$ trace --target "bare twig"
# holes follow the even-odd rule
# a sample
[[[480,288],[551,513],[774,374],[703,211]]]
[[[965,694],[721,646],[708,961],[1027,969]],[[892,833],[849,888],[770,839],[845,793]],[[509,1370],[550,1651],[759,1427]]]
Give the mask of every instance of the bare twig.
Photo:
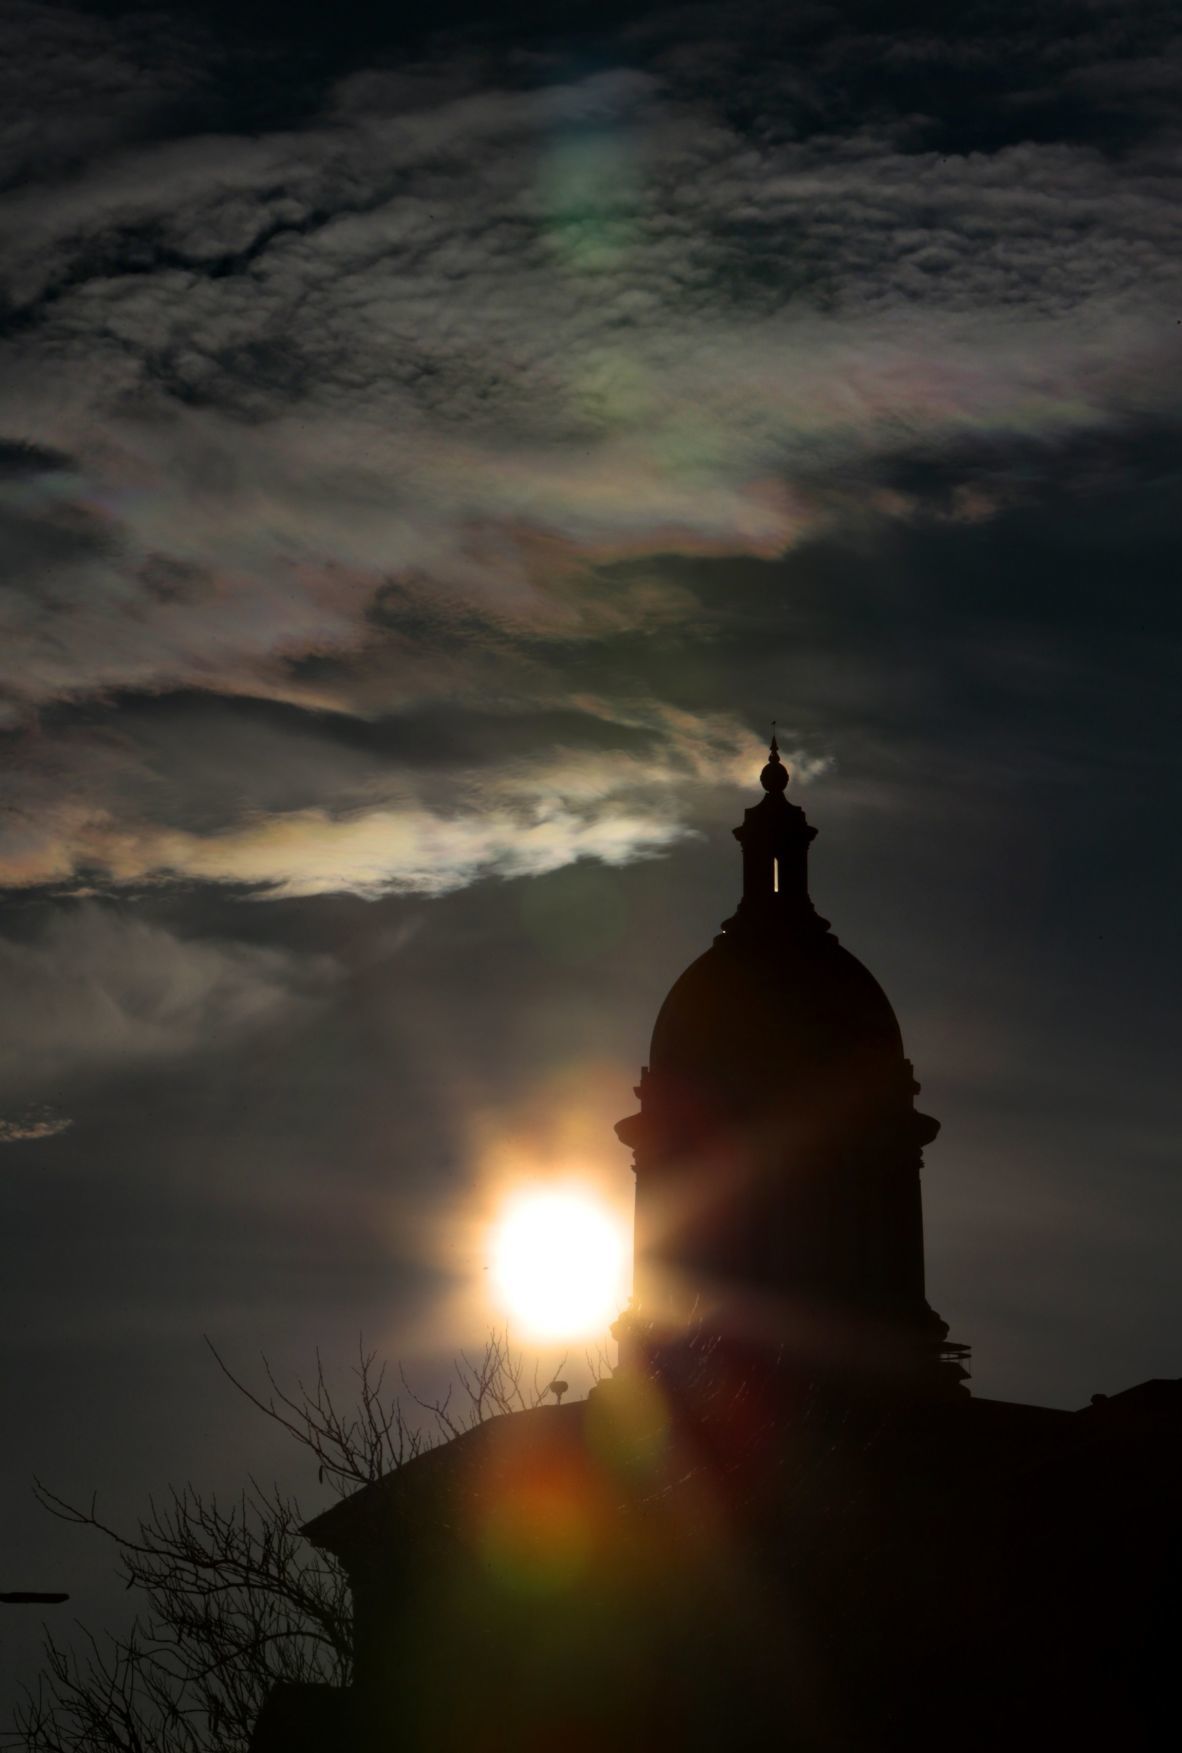
[[[100,1516],[96,1497],[80,1507],[38,1481],[34,1489],[40,1505],[62,1521],[99,1532],[116,1549],[119,1576],[144,1602],[143,1612],[126,1632],[99,1637],[81,1627],[70,1646],[47,1637],[44,1673],[18,1707],[13,1728],[0,1741],[29,1753],[244,1753],[261,1704],[277,1681],[348,1684],[352,1654],[352,1607],[345,1578],[334,1560],[311,1549],[298,1533],[306,1517],[296,1499],[251,1478],[230,1503],[186,1485],[153,1502],[133,1529],[120,1529]],[[457,1358],[452,1386],[434,1400],[418,1394],[399,1370],[401,1394],[390,1391],[386,1369],[360,1341],[348,1400],[335,1398],[319,1353],[312,1378],[285,1389],[264,1357],[262,1390],[247,1385],[207,1339],[217,1366],[237,1391],[311,1455],[321,1482],[343,1496],[402,1466],[432,1446],[497,1415],[541,1404],[565,1362],[527,1378],[524,1358],[504,1334],[494,1333],[478,1356]]]

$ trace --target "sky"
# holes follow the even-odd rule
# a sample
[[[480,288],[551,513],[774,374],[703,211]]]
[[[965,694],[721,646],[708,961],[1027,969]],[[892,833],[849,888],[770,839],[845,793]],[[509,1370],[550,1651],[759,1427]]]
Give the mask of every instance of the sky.
[[[31,1477],[123,1510],[182,1478],[224,1487],[292,1464],[212,1368],[203,1334],[248,1372],[261,1351],[290,1375],[368,1343],[427,1372],[482,1324],[481,1227],[506,1175],[580,1171],[626,1214],[631,1172],[616,1139],[662,995],[734,906],[740,873],[730,830],[754,799],[770,719],[814,826],[813,898],[892,998],[939,1135],[924,1170],[929,1292],[956,1339],[972,1344],[976,1392],[1066,1406],[1178,1368],[1176,1013],[1179,878],[1178,560],[1182,527],[1182,35],[1165,0],[927,5],[507,6],[127,5],[10,2],[0,26],[0,886],[0,1328],[6,1417],[0,1587],[68,1588],[92,1623],[111,1605],[105,1555],[40,1517]],[[36,1626],[2,1622],[5,1682],[31,1674]]]

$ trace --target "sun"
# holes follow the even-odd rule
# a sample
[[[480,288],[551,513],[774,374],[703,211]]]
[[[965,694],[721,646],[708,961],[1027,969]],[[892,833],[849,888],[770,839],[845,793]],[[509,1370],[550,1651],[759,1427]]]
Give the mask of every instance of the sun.
[[[575,1188],[543,1188],[520,1191],[513,1195],[493,1229],[490,1264],[493,1287],[503,1311],[523,1336],[549,1340],[590,1338],[606,1333],[626,1299],[626,1239],[621,1225],[606,1206],[589,1193]]]

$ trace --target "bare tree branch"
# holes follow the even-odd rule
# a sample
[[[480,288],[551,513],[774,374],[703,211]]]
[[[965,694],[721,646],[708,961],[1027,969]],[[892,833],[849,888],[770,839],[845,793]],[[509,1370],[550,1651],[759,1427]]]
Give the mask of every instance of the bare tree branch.
[[[297,1499],[251,1478],[228,1504],[189,1485],[169,1490],[131,1529],[120,1529],[101,1517],[96,1497],[76,1506],[37,1480],[34,1493],[42,1507],[67,1524],[94,1530],[115,1547],[120,1578],[145,1604],[127,1631],[97,1636],[81,1626],[70,1645],[46,1636],[44,1669],[35,1688],[26,1693],[1,1744],[30,1753],[244,1753],[263,1700],[278,1681],[349,1684],[352,1650],[352,1603],[337,1562],[309,1547],[298,1531],[307,1518]],[[313,1377],[285,1389],[263,1357],[261,1390],[249,1386],[206,1339],[217,1367],[238,1392],[312,1456],[320,1482],[342,1496],[387,1474],[430,1448],[495,1415],[539,1405],[566,1361],[527,1377],[524,1358],[502,1333],[493,1333],[478,1357],[460,1354],[451,1386],[434,1400],[419,1395],[399,1369],[400,1394],[388,1387],[386,1367],[359,1341],[348,1400],[336,1398],[318,1352]]]

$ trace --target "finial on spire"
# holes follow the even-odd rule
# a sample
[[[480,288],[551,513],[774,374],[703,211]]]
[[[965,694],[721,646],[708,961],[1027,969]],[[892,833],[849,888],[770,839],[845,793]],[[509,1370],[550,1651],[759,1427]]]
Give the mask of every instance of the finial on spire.
[[[765,791],[782,793],[787,787],[789,780],[788,771],[781,761],[776,734],[776,722],[773,718],[769,758],[760,775],[760,781]]]

